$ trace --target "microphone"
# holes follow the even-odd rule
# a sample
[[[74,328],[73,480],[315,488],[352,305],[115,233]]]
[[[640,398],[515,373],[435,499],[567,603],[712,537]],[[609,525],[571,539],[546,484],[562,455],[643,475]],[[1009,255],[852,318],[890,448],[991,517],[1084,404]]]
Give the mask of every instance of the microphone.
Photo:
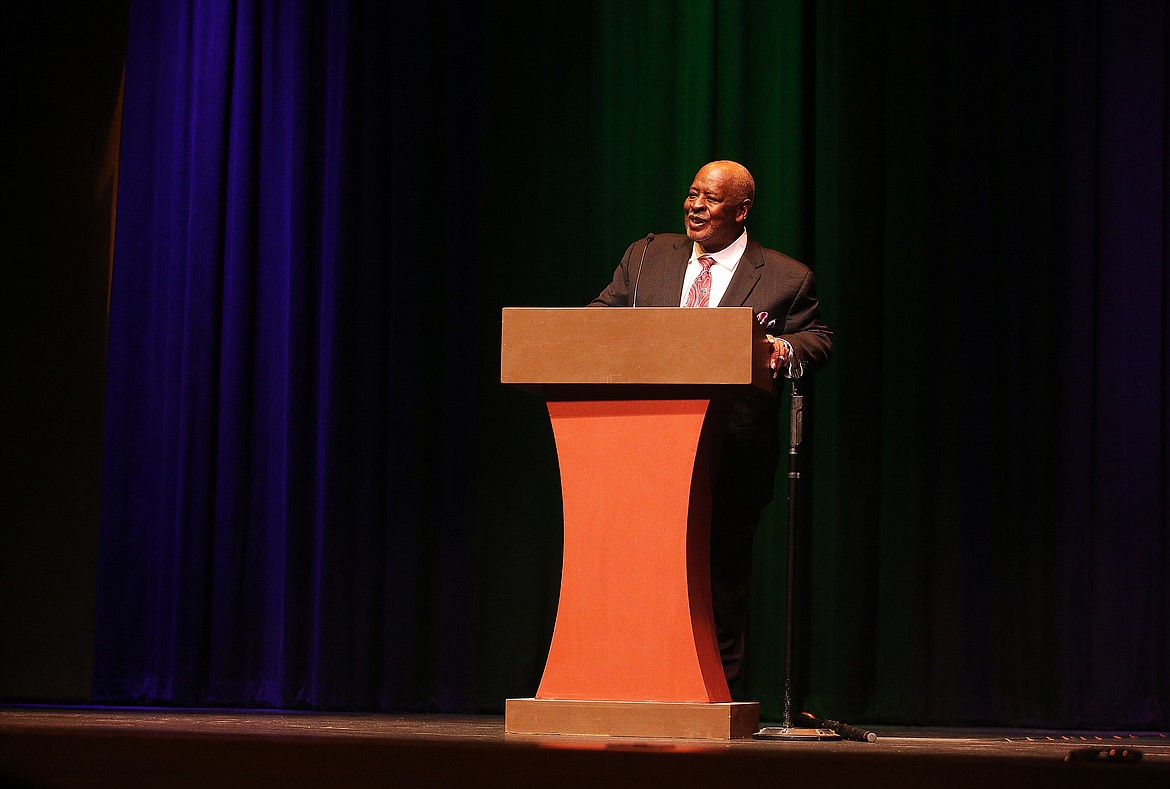
[[[878,736],[874,732],[832,720],[820,719],[808,712],[803,712],[802,716],[810,723],[817,728],[824,728],[834,732],[844,739],[862,742],[876,742]]]
[[[636,307],[636,299],[638,283],[640,279],[640,275],[648,247],[655,237],[655,233],[650,233],[646,238],[646,242],[640,259],[633,290],[633,297],[631,303],[631,307]]]

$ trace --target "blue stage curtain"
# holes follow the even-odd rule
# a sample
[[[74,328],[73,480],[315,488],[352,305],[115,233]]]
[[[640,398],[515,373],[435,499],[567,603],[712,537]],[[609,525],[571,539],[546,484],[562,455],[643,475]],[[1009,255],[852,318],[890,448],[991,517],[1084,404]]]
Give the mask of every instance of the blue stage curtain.
[[[463,709],[467,704],[467,575],[463,333],[477,272],[440,264],[466,255],[467,217],[448,227],[443,217],[460,213],[459,194],[445,179],[473,171],[451,150],[436,162],[431,124],[469,130],[477,123],[474,84],[450,88],[427,81],[424,63],[403,80],[393,41],[415,41],[415,51],[474,48],[474,42],[445,41],[441,15],[428,22],[423,5],[243,1],[135,3],[131,21],[111,320],[94,691],[98,700],[203,705]]]

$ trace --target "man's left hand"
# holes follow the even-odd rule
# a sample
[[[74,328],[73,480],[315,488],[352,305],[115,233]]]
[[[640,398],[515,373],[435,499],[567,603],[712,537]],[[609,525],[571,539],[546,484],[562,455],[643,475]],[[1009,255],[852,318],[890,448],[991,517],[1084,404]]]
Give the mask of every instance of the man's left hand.
[[[789,345],[778,338],[772,338],[773,352],[771,356],[769,366],[772,371],[773,379],[779,377],[781,370],[787,366],[789,355]]]

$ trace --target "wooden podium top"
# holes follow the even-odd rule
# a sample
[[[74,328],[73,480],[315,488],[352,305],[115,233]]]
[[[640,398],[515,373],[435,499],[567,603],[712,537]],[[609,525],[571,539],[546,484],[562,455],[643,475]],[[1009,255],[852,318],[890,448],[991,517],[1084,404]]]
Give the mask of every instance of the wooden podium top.
[[[767,365],[773,349],[749,307],[692,309],[664,307],[640,308],[504,308],[502,314],[501,383],[522,385],[563,384],[680,385],[753,385],[766,391],[773,391],[773,378]]]

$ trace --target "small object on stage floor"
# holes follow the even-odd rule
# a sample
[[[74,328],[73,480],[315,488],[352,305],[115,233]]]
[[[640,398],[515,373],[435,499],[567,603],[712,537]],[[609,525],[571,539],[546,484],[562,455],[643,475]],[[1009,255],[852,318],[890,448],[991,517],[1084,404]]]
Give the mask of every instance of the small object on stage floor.
[[[876,742],[878,736],[874,732],[837,721],[825,719],[820,719],[806,711],[802,715],[808,725],[829,730],[838,734],[844,739],[862,742]]]

